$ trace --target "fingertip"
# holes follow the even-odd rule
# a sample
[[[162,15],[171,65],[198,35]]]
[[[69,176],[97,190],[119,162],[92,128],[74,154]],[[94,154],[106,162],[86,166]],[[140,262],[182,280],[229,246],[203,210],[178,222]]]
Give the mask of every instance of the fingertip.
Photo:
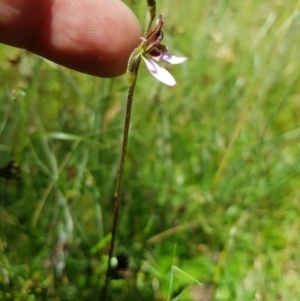
[[[105,71],[110,76],[125,74],[126,69],[129,57],[132,52],[140,43],[140,38],[142,35],[142,31],[141,26],[138,20],[131,10],[122,2],[118,0],[116,0],[114,6],[112,2],[104,20],[106,20],[105,29],[108,40],[99,47],[104,51],[99,52],[107,59],[105,63],[107,67]]]
[[[112,77],[120,75],[125,72],[128,59],[132,51],[139,43],[139,38],[142,34],[141,27],[137,19],[131,10],[122,2],[118,0],[103,0],[75,1],[73,0],[67,1],[54,0],[51,12],[45,20],[29,50],[67,67],[89,74],[102,77]]]

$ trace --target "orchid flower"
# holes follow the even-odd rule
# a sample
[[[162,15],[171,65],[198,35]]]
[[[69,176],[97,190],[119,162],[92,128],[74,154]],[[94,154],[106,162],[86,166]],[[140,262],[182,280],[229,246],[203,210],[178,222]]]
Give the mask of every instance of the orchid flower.
[[[163,37],[163,30],[162,32],[163,20],[161,14],[157,21],[156,26],[145,35],[145,37],[142,37],[142,42],[139,48],[141,49],[141,56],[151,74],[157,79],[163,83],[170,86],[175,86],[176,82],[174,78],[167,70],[156,63],[155,61],[163,61],[167,62],[171,64],[180,64],[188,59],[185,57],[181,57],[175,56],[169,53],[166,46],[161,44]]]

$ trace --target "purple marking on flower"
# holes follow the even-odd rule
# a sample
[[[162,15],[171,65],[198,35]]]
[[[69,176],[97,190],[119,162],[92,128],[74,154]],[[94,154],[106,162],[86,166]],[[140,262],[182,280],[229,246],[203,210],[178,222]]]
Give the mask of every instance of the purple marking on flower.
[[[160,44],[163,38],[163,34],[162,30],[163,22],[162,16],[160,15],[157,21],[156,26],[141,40],[144,42],[143,51],[142,57],[145,62],[148,69],[153,76],[160,81],[167,85],[171,86],[175,86],[176,82],[172,75],[164,68],[158,65],[155,61],[163,61],[167,62],[171,64],[180,64],[188,59],[185,57],[181,57],[175,56],[169,53],[167,47],[164,45]]]
[[[171,86],[175,86],[176,84],[176,82],[173,76],[164,68],[158,65],[157,63],[150,59],[146,59],[143,55],[142,57],[145,62],[148,69],[153,76],[160,81],[165,84]]]
[[[179,64],[185,62],[187,59],[187,57],[180,57],[173,55],[169,53],[164,53],[160,60],[162,60],[171,64]]]

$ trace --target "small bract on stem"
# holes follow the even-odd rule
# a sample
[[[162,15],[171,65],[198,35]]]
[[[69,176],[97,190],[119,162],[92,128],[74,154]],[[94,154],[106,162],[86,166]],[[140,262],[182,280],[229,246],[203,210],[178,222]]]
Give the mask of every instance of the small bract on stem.
[[[114,201],[114,213],[111,240],[108,259],[108,265],[103,290],[99,300],[106,301],[106,293],[111,274],[111,263],[113,255],[117,229],[117,223],[119,214],[121,195],[123,175],[126,156],[132,104],[134,91],[141,59],[142,58],[151,74],[157,79],[167,85],[171,86],[175,86],[176,82],[172,75],[164,68],[158,65],[155,61],[163,61],[172,64],[179,64],[185,61],[188,58],[174,56],[168,52],[168,48],[160,43],[163,39],[163,33],[162,29],[163,25],[163,20],[161,15],[160,15],[154,28],[152,28],[153,20],[155,19],[156,9],[156,0],[147,0],[150,19],[143,37],[141,37],[141,44],[135,49],[134,49],[129,59],[126,74],[128,87],[127,102],[123,133],[123,139],[121,151],[121,155],[117,179],[117,186]]]

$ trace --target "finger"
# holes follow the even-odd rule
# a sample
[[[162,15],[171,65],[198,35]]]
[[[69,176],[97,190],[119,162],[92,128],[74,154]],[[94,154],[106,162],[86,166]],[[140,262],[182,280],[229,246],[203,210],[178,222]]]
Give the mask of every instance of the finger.
[[[125,72],[128,58],[133,49],[138,45],[141,34],[141,29],[137,19],[129,9],[120,0],[42,0],[1,0],[4,4],[3,14],[0,11],[0,40],[11,45],[24,48],[64,66],[89,74],[104,77],[111,77],[119,75]]]

